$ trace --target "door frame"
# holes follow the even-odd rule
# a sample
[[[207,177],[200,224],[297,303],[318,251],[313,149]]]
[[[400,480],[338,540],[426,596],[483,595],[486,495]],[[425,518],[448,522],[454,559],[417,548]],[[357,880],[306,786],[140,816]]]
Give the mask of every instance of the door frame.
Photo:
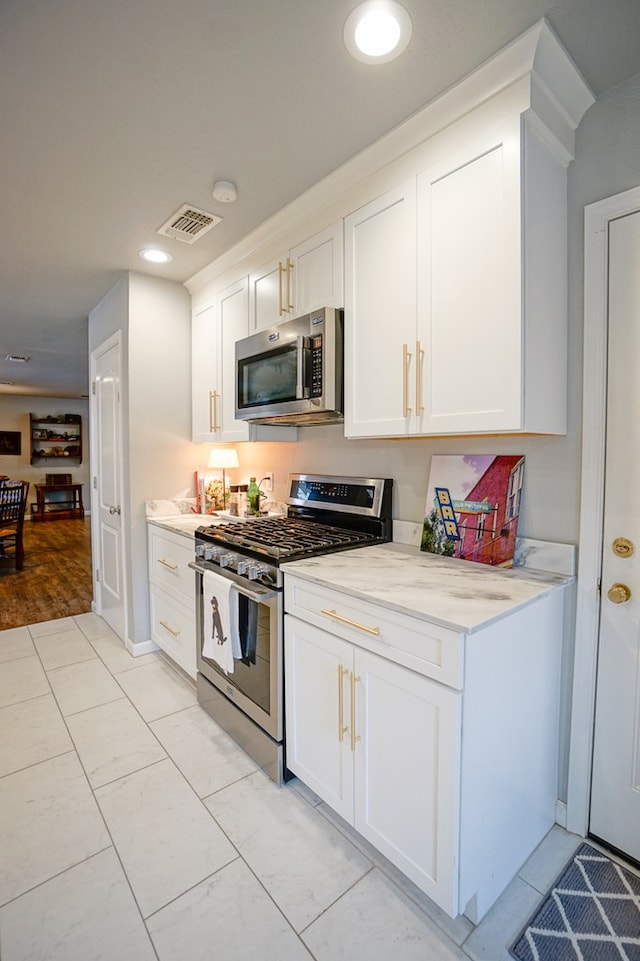
[[[97,465],[99,461],[97,454],[98,441],[97,434],[96,397],[95,390],[97,359],[114,347],[118,347],[121,373],[122,357],[122,331],[119,329],[90,352],[90,382],[91,388],[89,398],[90,454],[92,468],[90,481],[92,540],[92,569],[95,613],[102,615],[102,585],[96,578],[96,571],[100,566],[100,556],[97,552],[102,548],[99,531],[99,510],[95,501],[96,491]],[[129,617],[129,611],[124,540],[121,536],[120,542],[122,581],[124,632],[123,642],[127,644]],[[119,464],[121,499],[123,501],[124,483],[123,460],[121,455]],[[118,403],[119,431],[121,442],[123,437],[122,404]],[[124,505],[123,507],[122,524],[124,524]]]
[[[584,269],[583,412],[579,556],[568,780],[566,828],[582,836],[587,836],[589,822],[598,646],[599,642],[600,582],[602,567],[606,436],[608,312],[608,258],[610,221],[640,210],[640,187],[636,187],[585,207],[584,244]]]

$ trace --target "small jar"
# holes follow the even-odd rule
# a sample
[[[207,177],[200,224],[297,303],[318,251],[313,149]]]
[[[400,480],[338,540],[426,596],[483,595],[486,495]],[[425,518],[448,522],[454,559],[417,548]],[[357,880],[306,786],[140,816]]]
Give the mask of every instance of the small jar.
[[[233,516],[239,516],[239,485],[230,485],[229,504],[229,513]]]

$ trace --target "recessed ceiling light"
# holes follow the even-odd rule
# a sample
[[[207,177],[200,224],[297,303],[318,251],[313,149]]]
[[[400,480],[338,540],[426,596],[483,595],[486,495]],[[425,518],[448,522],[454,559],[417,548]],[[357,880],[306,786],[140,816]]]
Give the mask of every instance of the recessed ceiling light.
[[[385,63],[395,58],[406,49],[411,36],[412,26],[410,17],[406,9],[394,0],[366,0],[351,12],[345,23],[344,38],[348,50],[356,59],[368,63]]]
[[[172,260],[172,256],[168,253],[158,248],[145,248],[139,251],[139,256],[143,259],[149,262],[160,264],[168,263]]]

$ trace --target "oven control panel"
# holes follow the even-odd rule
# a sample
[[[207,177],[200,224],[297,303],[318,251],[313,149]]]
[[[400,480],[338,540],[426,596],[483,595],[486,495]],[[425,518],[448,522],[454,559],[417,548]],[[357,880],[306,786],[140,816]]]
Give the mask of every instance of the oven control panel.
[[[279,587],[278,569],[265,561],[230,550],[226,547],[196,540],[195,552],[196,562],[203,570],[209,569],[217,573],[230,572],[238,578],[272,588]]]

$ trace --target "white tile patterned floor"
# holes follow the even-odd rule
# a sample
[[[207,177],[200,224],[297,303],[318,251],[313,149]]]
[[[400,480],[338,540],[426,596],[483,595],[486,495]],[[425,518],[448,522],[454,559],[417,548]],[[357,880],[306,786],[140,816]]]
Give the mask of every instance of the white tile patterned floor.
[[[357,957],[367,961],[508,961],[507,948],[581,840],[555,826],[480,925],[474,928],[466,918],[450,919],[296,779],[278,789],[197,704],[193,685],[155,653],[133,659],[107,625],[93,613],[0,632],[0,955],[3,961],[202,961],[341,961]]]

